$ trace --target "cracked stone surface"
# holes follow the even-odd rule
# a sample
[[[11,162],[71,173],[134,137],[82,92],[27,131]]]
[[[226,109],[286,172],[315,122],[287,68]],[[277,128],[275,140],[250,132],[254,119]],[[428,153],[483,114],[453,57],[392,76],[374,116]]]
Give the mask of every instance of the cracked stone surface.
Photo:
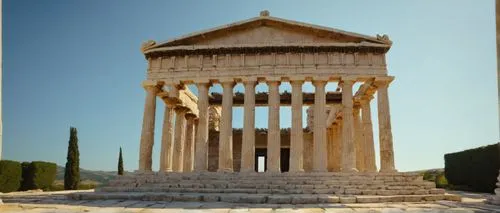
[[[389,212],[393,213],[406,212],[500,212],[500,206],[491,205],[484,202],[493,195],[453,191],[447,191],[452,194],[458,194],[463,197],[462,202],[450,201],[422,202],[366,203],[305,204],[257,204],[237,203],[215,202],[190,202],[168,201],[147,201],[125,200],[70,200],[65,198],[64,194],[76,192],[74,191],[69,192],[21,192],[4,194],[0,194],[0,198],[3,199],[4,204],[0,204],[0,212],[54,213],[93,212],[193,212],[219,212],[223,213],[252,212],[319,212],[323,213],[338,212],[371,212],[376,213]]]

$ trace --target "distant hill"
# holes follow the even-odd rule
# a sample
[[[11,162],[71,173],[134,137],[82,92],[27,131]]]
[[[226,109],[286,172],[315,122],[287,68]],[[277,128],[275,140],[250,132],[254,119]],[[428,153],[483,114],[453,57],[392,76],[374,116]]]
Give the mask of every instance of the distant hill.
[[[86,181],[95,182],[99,184],[106,184],[110,181],[109,180],[113,179],[117,176],[117,172],[115,171],[96,171],[80,168],[80,180],[82,181]],[[56,180],[64,180],[64,178],[65,168],[61,166],[57,166],[57,169]],[[129,172],[124,172],[127,173]]]

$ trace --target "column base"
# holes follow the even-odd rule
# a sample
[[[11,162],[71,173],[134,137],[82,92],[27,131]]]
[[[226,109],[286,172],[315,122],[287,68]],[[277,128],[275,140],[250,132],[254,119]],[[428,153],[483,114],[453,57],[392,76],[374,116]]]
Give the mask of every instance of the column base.
[[[355,168],[351,168],[349,169],[341,169],[341,172],[355,173],[359,172],[359,170]]]
[[[233,169],[229,168],[221,168],[223,169],[218,169],[217,172],[226,173],[233,173],[234,172]]]
[[[240,172],[241,173],[255,173],[255,170],[253,169],[244,169],[246,170],[241,169]]]
[[[304,169],[301,169],[297,170],[289,170],[288,173],[303,173],[306,171]]]
[[[396,173],[399,172],[395,169],[380,169],[379,172],[382,173]]]

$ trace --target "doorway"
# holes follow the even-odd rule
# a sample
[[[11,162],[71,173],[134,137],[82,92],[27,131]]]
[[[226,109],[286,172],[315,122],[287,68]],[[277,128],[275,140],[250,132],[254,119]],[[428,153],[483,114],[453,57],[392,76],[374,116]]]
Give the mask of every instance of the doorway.
[[[256,148],[255,151],[255,166],[254,170],[257,172],[263,172],[267,171],[267,148]],[[289,171],[289,167],[290,149],[288,148],[281,148],[280,155],[280,166],[281,172],[287,172]]]

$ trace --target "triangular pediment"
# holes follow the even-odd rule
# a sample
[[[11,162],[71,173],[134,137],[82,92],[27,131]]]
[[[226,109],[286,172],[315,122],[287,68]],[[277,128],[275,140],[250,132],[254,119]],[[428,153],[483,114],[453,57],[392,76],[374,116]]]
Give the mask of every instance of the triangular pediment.
[[[146,47],[149,49],[164,47],[202,45],[214,46],[225,45],[256,45],[277,44],[281,45],[292,44],[333,43],[364,43],[366,42],[378,44],[390,44],[390,41],[385,37],[373,37],[326,27],[277,18],[268,16],[258,17],[202,31],[189,34],[166,42],[156,43]]]

